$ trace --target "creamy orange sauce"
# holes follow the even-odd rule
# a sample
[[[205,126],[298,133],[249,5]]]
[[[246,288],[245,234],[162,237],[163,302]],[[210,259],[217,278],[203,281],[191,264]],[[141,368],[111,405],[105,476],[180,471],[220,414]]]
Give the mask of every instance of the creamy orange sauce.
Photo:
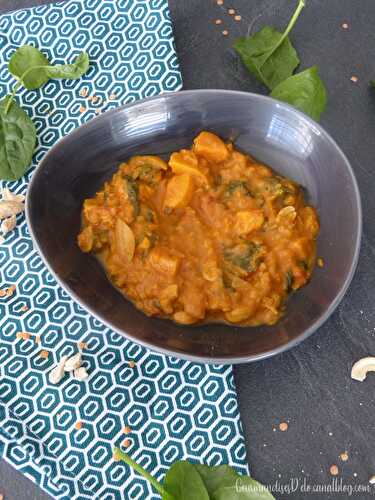
[[[183,324],[192,324],[205,321],[220,321],[244,325],[274,324],[283,315],[285,300],[290,293],[304,285],[309,279],[315,264],[316,246],[319,224],[315,209],[305,204],[302,189],[294,182],[276,174],[268,167],[260,164],[210,132],[202,132],[196,138],[191,149],[173,153],[167,163],[157,156],[136,156],[121,165],[110,181],[93,198],[85,200],[83,208],[83,224],[78,243],[82,251],[94,253],[100,260],[113,284],[140,309],[147,315],[168,318]]]

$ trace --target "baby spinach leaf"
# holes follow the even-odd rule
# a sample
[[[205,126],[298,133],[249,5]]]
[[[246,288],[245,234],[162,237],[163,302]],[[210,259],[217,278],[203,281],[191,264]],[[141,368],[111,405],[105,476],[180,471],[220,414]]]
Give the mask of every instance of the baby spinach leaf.
[[[201,477],[194,465],[187,461],[178,461],[171,466],[166,475],[164,480],[163,487],[174,500],[210,500],[207,490]]]
[[[44,54],[35,47],[29,45],[25,45],[18,48],[13,54],[10,59],[8,66],[9,71],[29,90],[40,88],[51,78],[78,79],[88,70],[89,64],[89,58],[87,52],[80,52],[73,64],[59,65],[52,65]]]
[[[18,48],[12,55],[8,64],[8,68],[11,74],[22,80],[23,85],[29,90],[36,89],[44,85],[49,79],[43,68],[50,64],[46,56],[35,47],[29,45],[25,45]]]
[[[236,473],[234,469],[227,465],[216,466],[210,467],[206,465],[194,464],[187,461],[179,461],[174,463],[167,472],[164,481],[163,486],[142,467],[138,464],[128,455],[118,448],[114,448],[113,455],[114,459],[123,461],[148,480],[159,494],[162,496],[162,500],[275,500],[271,493],[262,485],[248,476],[243,476]]]
[[[325,86],[318,74],[318,68],[315,66],[290,77],[278,85],[271,93],[271,97],[291,104],[317,121],[319,121],[320,117],[326,106],[327,98],[327,94]]]
[[[283,36],[280,32],[269,26],[265,26],[261,31],[250,37],[241,37],[235,42],[234,47],[244,64],[251,73],[271,90],[286,78],[292,75],[299,64],[299,58],[288,37],[279,44]]]
[[[305,4],[305,0],[299,0],[299,4],[284,33],[280,33],[272,27],[266,26],[260,31],[251,36],[241,37],[235,42],[234,47],[237,52],[240,56],[244,64],[251,73],[271,90],[284,80],[292,75],[299,64],[299,58],[288,37],[289,34],[296,22]]]
[[[248,476],[243,476],[236,474],[236,477],[230,477],[224,480],[223,481],[218,489],[213,492],[211,496],[211,500],[275,500],[274,496],[268,491],[268,489],[255,480]]]
[[[46,72],[49,78],[72,79],[72,80],[80,78],[84,74],[86,73],[89,67],[89,55],[85,52],[81,52],[77,57],[73,64],[68,64],[62,65],[60,64],[46,67]]]
[[[211,499],[213,494],[226,480],[239,477],[238,476],[234,469],[228,465],[212,466],[212,467],[205,465],[198,464],[194,464],[194,466],[200,475],[204,483],[208,493]]]
[[[7,180],[17,180],[23,175],[30,163],[35,148],[36,138],[36,130],[32,121],[24,110],[13,100],[11,96],[8,96],[0,102],[0,178]]]

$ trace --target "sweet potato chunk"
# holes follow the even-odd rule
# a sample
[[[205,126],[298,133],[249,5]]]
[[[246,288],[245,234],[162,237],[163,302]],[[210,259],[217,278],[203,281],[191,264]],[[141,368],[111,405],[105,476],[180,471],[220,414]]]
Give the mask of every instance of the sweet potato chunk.
[[[193,193],[194,185],[193,180],[191,174],[184,174],[176,175],[171,178],[168,183],[166,193],[164,204],[165,208],[182,208],[188,205],[190,201],[191,197]]]
[[[166,248],[157,247],[153,249],[150,253],[150,262],[154,269],[160,272],[169,276],[175,276],[177,272],[179,263],[178,257],[171,255]]]
[[[235,230],[236,234],[240,235],[244,235],[249,233],[258,229],[263,225],[264,221],[264,216],[261,210],[254,210],[252,211],[240,211],[236,213]]]
[[[150,155],[147,155],[143,156],[135,156],[130,159],[129,164],[132,167],[150,166],[156,169],[163,170],[167,170],[168,167],[166,162],[161,158],[157,156]]]
[[[208,184],[207,178],[203,172],[199,169],[198,160],[194,152],[187,150],[182,150],[179,152],[173,153],[170,158],[169,164],[174,174],[189,174],[199,179],[202,183]]]
[[[195,138],[194,143],[194,151],[197,155],[205,158],[209,161],[216,162],[220,162],[224,161],[229,157],[229,153],[227,148],[224,142],[216,135],[207,131],[203,131]]]

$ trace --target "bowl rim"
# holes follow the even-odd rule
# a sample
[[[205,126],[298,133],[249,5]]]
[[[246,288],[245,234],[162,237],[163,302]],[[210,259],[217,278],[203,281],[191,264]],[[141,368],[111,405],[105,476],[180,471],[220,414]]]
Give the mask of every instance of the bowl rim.
[[[323,325],[339,305],[348,289],[354,276],[358,263],[360,251],[363,226],[363,220],[361,198],[357,181],[349,160],[337,143],[323,127],[308,116],[290,105],[267,96],[243,91],[220,89],[195,89],[168,92],[135,101],[131,103],[125,104],[104,113],[79,126],[56,142],[46,153],[33,172],[27,190],[25,206],[25,215],[29,232],[33,245],[44,263],[59,285],[85,310],[100,321],[107,327],[128,339],[153,351],[197,363],[232,365],[260,361],[282,353],[296,346],[305,340]],[[210,357],[181,353],[172,349],[157,347],[150,343],[140,340],[127,332],[121,331],[86,304],[82,303],[81,299],[60,279],[50,265],[39,244],[31,223],[30,204],[31,193],[35,183],[50,155],[54,153],[55,149],[61,148],[70,137],[93,125],[93,122],[98,123],[107,121],[114,115],[124,110],[157,100],[168,98],[179,98],[179,96],[197,95],[198,94],[214,95],[212,94],[235,95],[262,102],[275,104],[278,108],[294,114],[325,137],[341,158],[347,169],[354,189],[356,210],[358,214],[358,221],[354,255],[349,271],[343,284],[325,312],[308,328],[297,337],[282,345],[272,349],[252,355],[232,357]]]

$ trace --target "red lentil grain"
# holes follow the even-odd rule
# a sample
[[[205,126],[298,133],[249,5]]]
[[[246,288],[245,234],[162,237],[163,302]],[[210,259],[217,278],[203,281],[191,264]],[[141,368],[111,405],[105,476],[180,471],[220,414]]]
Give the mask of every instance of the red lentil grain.
[[[337,476],[339,474],[339,470],[337,466],[338,465],[333,464],[332,466],[331,464],[330,470],[330,474],[334,476]]]

